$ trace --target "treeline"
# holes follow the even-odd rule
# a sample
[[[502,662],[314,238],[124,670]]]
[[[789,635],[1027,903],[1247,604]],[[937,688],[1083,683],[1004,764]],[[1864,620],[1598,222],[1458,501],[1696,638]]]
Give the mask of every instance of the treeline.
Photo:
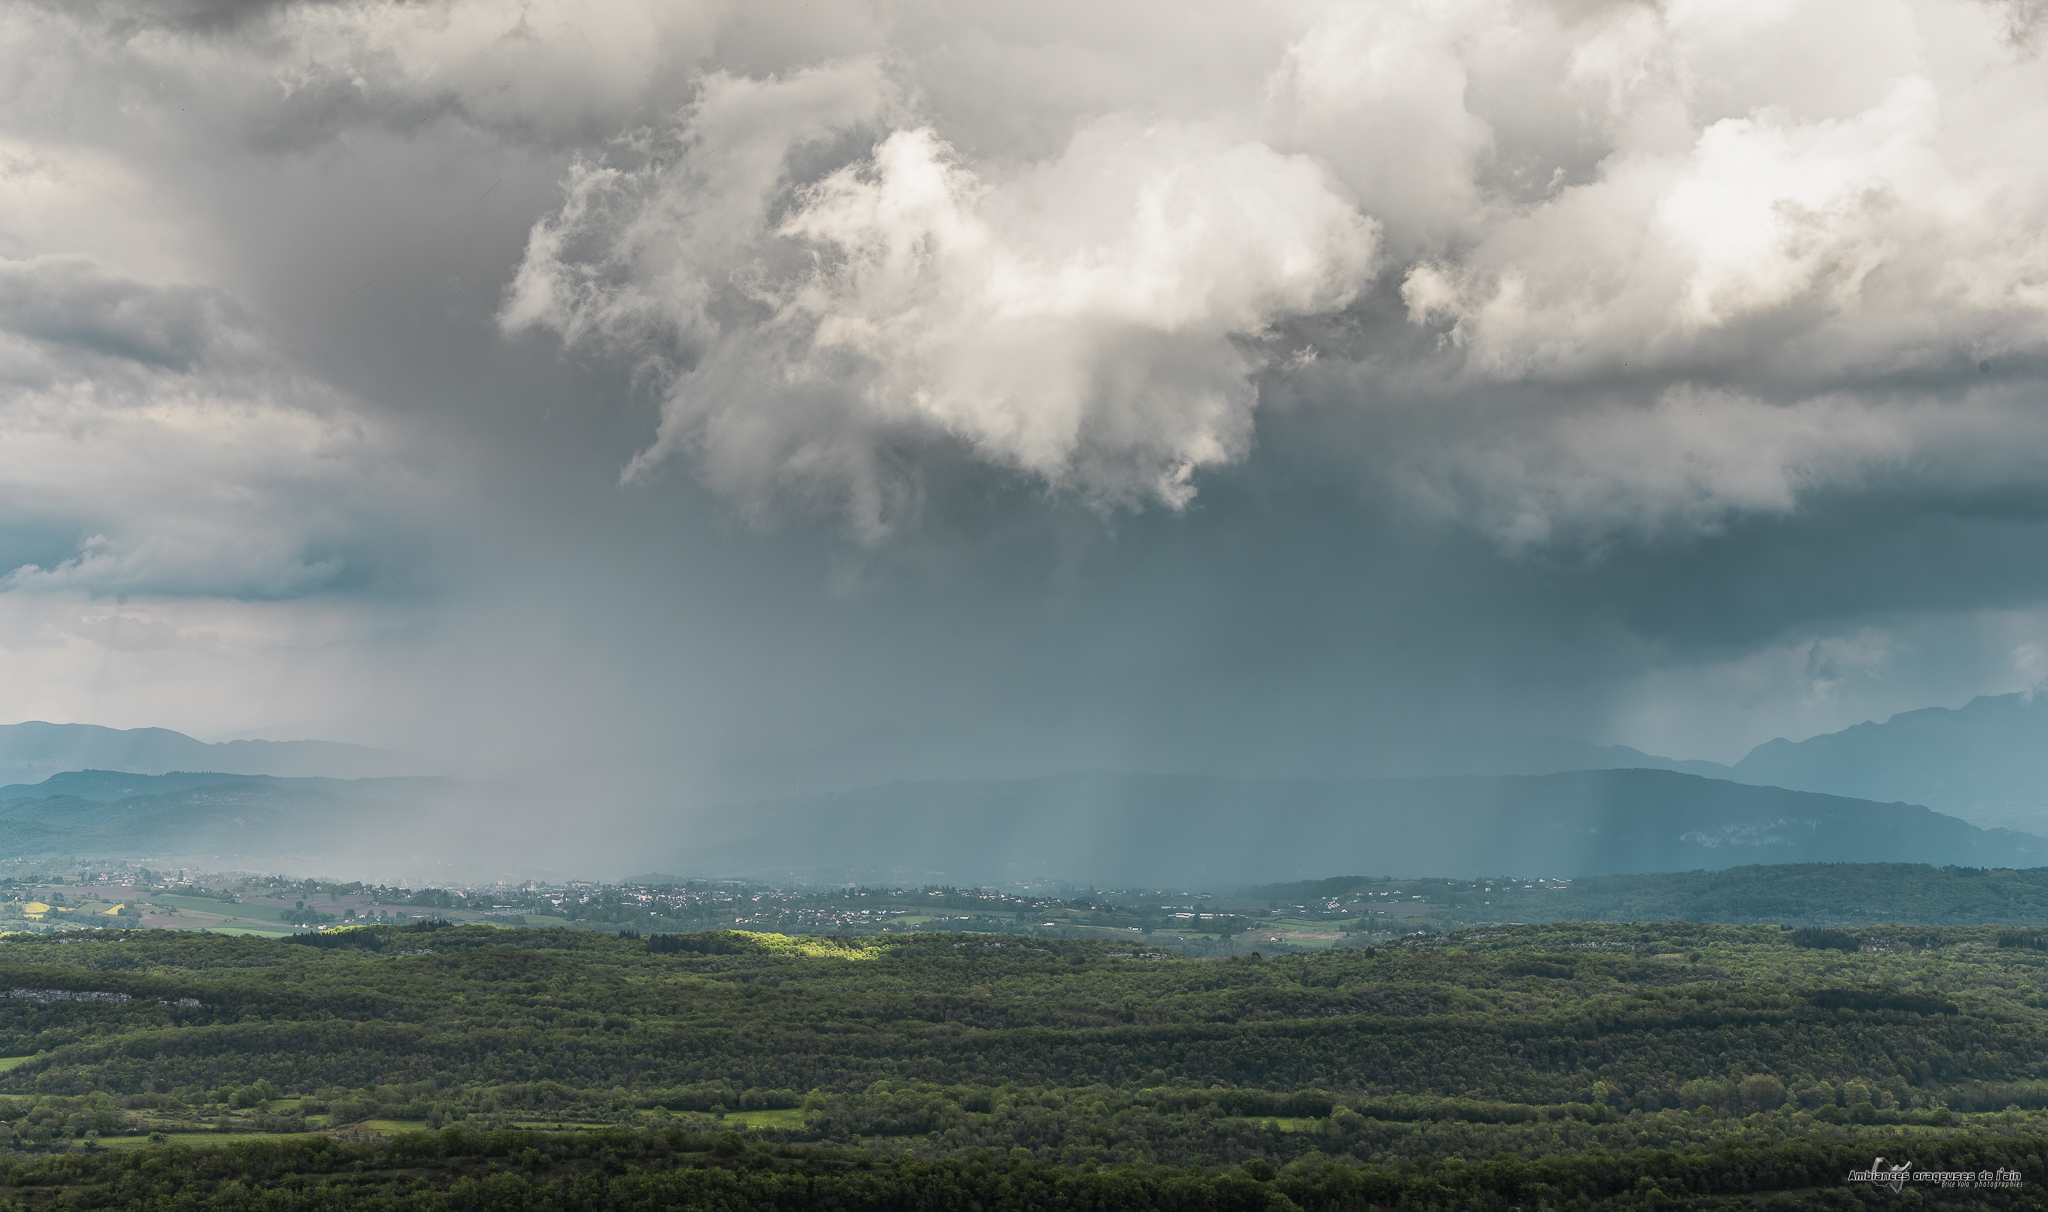
[[[651,934],[646,941],[646,949],[651,954],[680,955],[756,954],[765,950],[742,933],[731,931],[709,931],[689,934]]]
[[[782,1144],[863,1142],[901,1156],[934,1158],[1022,1152],[1074,1164],[1191,1166],[1257,1160],[1280,1166],[1330,1159],[1381,1162],[1449,1157],[1541,1156],[1602,1150],[1715,1148],[1755,1139],[1833,1140],[1871,1130],[1911,1129],[1913,1137],[2038,1135],[2048,1117],[1997,1107],[2048,1102],[2043,1087],[1989,1086],[1969,1093],[1984,1115],[1939,1108],[1878,1109],[1870,1101],[1879,1094],[1860,1081],[1790,1094],[1768,1074],[1739,1079],[1695,1081],[1683,1092],[1698,1108],[1650,1113],[1585,1102],[1544,1106],[1493,1100],[1417,1097],[1347,1098],[1311,1091],[1007,1087],[979,1088],[887,1083],[853,1094],[740,1089],[726,1085],[606,1093],[545,1082],[516,1087],[446,1089],[427,1084],[322,1090],[305,1098],[275,1099],[264,1084],[176,1095],[29,1097],[0,1101],[0,1143],[29,1154],[90,1149],[114,1136],[164,1132],[301,1132],[373,1121],[481,1131],[554,1126],[683,1127],[705,1133],[744,1123],[755,1138]]]
[[[94,975],[89,983],[138,993],[128,1004],[0,1002],[0,1041],[33,1041],[43,1053],[0,1078],[0,1087],[64,1094],[237,1084],[265,1077],[285,1090],[436,1079],[446,1085],[552,1081],[609,1089],[730,1079],[752,1088],[854,1090],[885,1079],[964,1084],[1281,1087],[1332,1085],[1381,1094],[1473,1091],[1540,1104],[1586,1098],[1589,1072],[1601,1074],[1627,1110],[1680,1106],[1678,1087],[1713,1070],[1778,1073],[1787,1085],[1865,1075],[1902,1103],[1957,1082],[2048,1076],[2048,1045],[2037,993],[2029,988],[1940,991],[1828,980],[1702,980],[1692,965],[1619,956],[1567,956],[1528,975],[1464,952],[1350,953],[1282,963],[976,960],[917,952],[825,973],[785,971],[821,963],[724,955],[647,957],[683,965],[676,983],[637,979],[546,951],[494,946],[447,955],[364,958],[376,968],[256,983]],[[1052,979],[1044,995],[997,992],[1027,975]],[[0,979],[57,981],[5,968]],[[202,1004],[189,1010],[168,1003],[173,994]]]
[[[254,1208],[278,1212],[467,1212],[472,1209],[571,1211],[686,1207],[799,1212],[880,1212],[899,1209],[1060,1208],[1108,1212],[1336,1212],[1367,1207],[1469,1209],[1475,1212],[1541,1207],[1751,1207],[1768,1195],[1774,1208],[1836,1208],[1860,1202],[1843,1181],[1851,1170],[1868,1168],[1874,1150],[1896,1149],[1892,1140],[1756,1142],[1722,1149],[1497,1159],[1476,1163],[1428,1161],[1382,1166],[1345,1166],[1317,1160],[1278,1169],[1257,1159],[1229,1168],[1070,1168],[1035,1158],[988,1156],[927,1161],[856,1151],[753,1145],[737,1134],[605,1132],[575,1136],[447,1131],[355,1146],[321,1138],[198,1149],[170,1146],[113,1155],[74,1156],[8,1165],[0,1175],[0,1207],[54,1209]],[[1915,1169],[1979,1175],[2040,1174],[2048,1162],[2048,1138],[1916,1142]],[[2010,1188],[1914,1184],[1913,1204],[1996,1209],[2041,1207],[2036,1181]]]
[[[1604,921],[1609,922],[1685,921],[1825,927],[1895,924],[1941,926],[1982,925],[2048,927],[2048,868],[1999,869],[1913,864],[1837,864],[1805,863],[1745,866],[1723,870],[1586,877],[1546,885],[1524,880],[1388,879],[1355,875],[1245,889],[1245,897],[1282,903],[1339,902],[1354,910],[1392,887],[1426,894],[1430,920],[1449,925],[1499,921],[1540,922]],[[1387,921],[1360,918],[1357,929],[1388,929]]]

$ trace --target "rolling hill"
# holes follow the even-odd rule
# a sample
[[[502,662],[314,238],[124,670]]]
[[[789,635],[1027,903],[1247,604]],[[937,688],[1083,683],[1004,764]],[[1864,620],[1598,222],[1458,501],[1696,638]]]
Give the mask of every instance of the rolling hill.
[[[1517,874],[1579,876],[1798,862],[1910,862],[1980,866],[2032,866],[2048,863],[2048,838],[1978,827],[1922,807],[1742,784],[1662,770],[1600,770],[1536,776],[1484,776],[1375,780],[1243,780],[1184,775],[1083,775],[1008,781],[893,784],[851,793],[756,805],[701,823],[674,850],[673,866],[707,874],[971,883],[1047,879],[1112,886],[1216,886],[1325,876],[1332,868],[1395,875]]]
[[[432,799],[446,786],[439,779],[407,778],[349,780],[187,773],[147,776],[93,770],[62,773],[40,784],[0,787],[0,859],[63,854],[107,858],[202,858],[211,860],[316,859],[368,834],[402,827],[419,817],[419,805]]]
[[[84,724],[57,724],[33,721],[0,726],[0,780],[28,782],[62,772],[94,769],[156,775],[174,771],[222,771],[252,775],[353,778],[424,774],[429,772],[419,756],[335,742],[312,740],[285,741],[239,740],[210,744],[171,730],[159,728],[116,729]]]
[[[1907,862],[1989,867],[2048,866],[2048,838],[1985,828],[1922,807],[1746,784],[1666,770],[1623,769],[1546,774],[1390,779],[1231,779],[1197,775],[1094,774],[1017,780],[902,783],[650,820],[611,847],[692,875],[961,884],[1048,880],[1116,887],[1226,886],[1324,876],[1334,869],[1399,876],[1541,875],[1574,877],[1789,863]],[[491,816],[487,797],[464,808],[452,784],[423,778],[341,780],[179,772],[152,776],[90,769],[0,788],[0,858],[51,855],[148,858],[281,867],[372,861],[402,846],[418,857],[492,849],[496,862],[516,861],[522,817]]]

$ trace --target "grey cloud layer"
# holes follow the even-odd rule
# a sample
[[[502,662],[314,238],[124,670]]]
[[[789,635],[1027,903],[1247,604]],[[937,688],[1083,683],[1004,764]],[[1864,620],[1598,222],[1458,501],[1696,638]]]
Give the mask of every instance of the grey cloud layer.
[[[939,735],[965,719],[1005,770],[1261,760],[1274,770],[1337,764],[1367,729],[1409,716],[1636,741],[1716,733],[1712,751],[2038,677],[2045,588],[2025,563],[2048,515],[2048,123],[2040,29],[2021,6],[1972,3],[833,5],[571,3],[17,5],[0,12],[0,508],[0,669],[23,716],[83,703],[180,704],[179,686],[218,678],[210,719],[94,717],[203,731],[254,726],[234,699],[356,739],[416,745],[408,727],[609,730],[712,759],[827,749],[865,731]]]
[[[16,524],[35,517],[70,532],[77,549],[59,560],[21,565],[0,577],[0,591],[159,592],[258,598],[299,595],[334,581],[345,564],[334,548],[348,545],[370,500],[406,497],[408,477],[386,434],[341,394],[291,374],[220,292],[186,285],[158,285],[114,275],[85,258],[49,256],[0,263],[0,505]]]

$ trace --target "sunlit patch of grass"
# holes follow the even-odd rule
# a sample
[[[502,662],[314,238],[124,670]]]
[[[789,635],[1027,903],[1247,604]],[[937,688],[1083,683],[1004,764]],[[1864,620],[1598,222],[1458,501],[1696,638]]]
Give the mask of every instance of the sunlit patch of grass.
[[[896,941],[878,937],[837,940],[813,936],[800,936],[737,931],[732,932],[770,952],[781,955],[799,955],[816,958],[833,958],[851,960],[865,960],[878,958]]]
[[[425,1120],[400,1120],[374,1119],[361,1121],[361,1125],[374,1131],[394,1134],[404,1132],[419,1132],[428,1130]]]
[[[804,1113],[802,1109],[766,1109],[735,1112],[728,1112],[722,1121],[728,1124],[738,1124],[751,1128],[801,1129],[804,1125]]]

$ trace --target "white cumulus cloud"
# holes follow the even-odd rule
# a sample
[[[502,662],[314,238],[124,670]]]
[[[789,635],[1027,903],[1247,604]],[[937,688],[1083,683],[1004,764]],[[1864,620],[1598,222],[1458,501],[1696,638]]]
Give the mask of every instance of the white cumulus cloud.
[[[715,71],[671,122],[633,128],[571,172],[566,204],[537,224],[500,318],[509,331],[539,326],[629,361],[662,395],[658,433],[626,471],[639,480],[678,456],[751,511],[789,495],[842,510],[870,537],[916,508],[921,467],[965,456],[1101,502],[1186,504],[1203,470],[1241,460],[1253,446],[1262,376],[1311,375],[1323,407],[1359,417],[1456,401],[1410,459],[1377,450],[1359,471],[1392,465],[1416,497],[1520,546],[1562,538],[1712,529],[1739,512],[1777,512],[1907,462],[1938,424],[1900,425],[1898,379],[2041,355],[2048,312],[2048,165],[2039,40],[1995,6],[1961,3],[1562,6],[1514,0],[1275,8],[1264,74],[1219,71],[1206,95],[1158,87],[1158,110],[1094,85],[1092,112],[1060,94],[1035,31],[994,23],[970,42],[997,98],[980,110],[962,100],[956,51],[887,21],[865,30],[888,47],[771,74]],[[1670,421],[1675,400],[1746,401],[1715,410],[1734,454]],[[1000,104],[1066,115],[1060,143],[985,113]],[[1109,31],[1091,51],[1149,80],[1158,66]],[[1925,381],[1907,392],[1922,411],[1962,403],[1972,386]],[[1316,333],[1312,362],[1275,341],[1296,328]],[[1430,339],[1419,343],[1384,322],[1392,300]],[[1536,413],[1515,405],[1517,385],[1551,393]]]
[[[852,162],[808,183],[790,178],[788,151],[833,133],[820,114],[876,119],[884,110],[880,85],[857,92],[865,107],[823,106],[825,75],[774,82],[715,80],[671,146],[638,168],[582,167],[563,213],[537,226],[504,315],[509,328],[543,323],[570,338],[628,345],[670,376],[657,439],[627,470],[632,479],[683,450],[701,455],[714,482],[756,500],[790,481],[823,482],[867,535],[886,531],[906,490],[887,466],[890,447],[939,440],[1099,500],[1186,503],[1196,469],[1240,457],[1250,442],[1260,341],[1278,320],[1341,309],[1373,276],[1379,225],[1358,212],[1321,164],[1215,124],[1108,118],[1079,129],[1058,157],[1001,171],[979,171],[926,125],[894,128]],[[737,156],[725,129],[738,121],[751,137]],[[808,122],[764,121],[759,111],[809,114]]]
[[[1059,160],[995,187],[966,170],[928,128],[894,133],[877,147],[869,163],[834,174],[803,193],[803,205],[777,232],[816,250],[812,269],[776,293],[779,315],[809,333],[805,360],[785,372],[794,380],[829,387],[855,362],[860,407],[879,423],[932,424],[998,461],[1111,497],[1147,493],[1176,506],[1190,497],[1193,469],[1240,455],[1250,437],[1253,359],[1233,338],[1258,338],[1277,318],[1325,311],[1349,301],[1372,266],[1376,227],[1348,206],[1315,163],[1200,127],[1111,123],[1084,129]]]

